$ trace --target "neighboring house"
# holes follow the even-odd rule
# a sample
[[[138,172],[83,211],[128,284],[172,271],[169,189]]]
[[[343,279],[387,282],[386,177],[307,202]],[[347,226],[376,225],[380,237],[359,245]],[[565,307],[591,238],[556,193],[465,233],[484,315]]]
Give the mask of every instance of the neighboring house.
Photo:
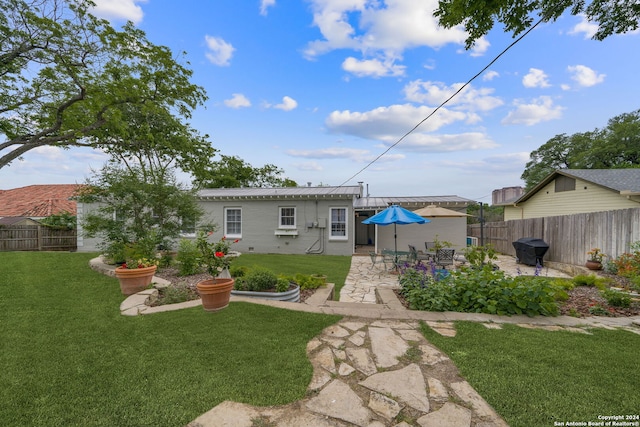
[[[353,255],[356,245],[374,245],[375,227],[361,224],[362,220],[394,203],[414,210],[434,203],[450,209],[465,211],[468,204],[473,202],[456,196],[426,197],[377,198],[363,197],[363,187],[359,186],[325,187],[242,188],[228,189],[207,189],[199,191],[197,197],[199,204],[204,208],[205,214],[201,221],[204,224],[214,223],[219,227],[212,239],[224,236],[237,241],[231,249],[246,253],[318,254],[337,255]],[[78,251],[97,251],[97,239],[83,238],[79,227],[78,240]],[[78,222],[80,228],[82,215],[93,207],[78,203]],[[420,234],[426,241],[438,233],[433,228],[428,231],[433,234]],[[380,238],[386,243],[385,231],[380,231]],[[466,227],[462,233],[466,236]],[[442,236],[438,236],[442,240],[447,240]]]
[[[513,201],[504,203],[504,220],[511,220],[594,212],[640,207],[640,169],[563,169],[554,171],[530,191]]]
[[[72,198],[80,186],[76,184],[53,184],[49,185],[33,185],[7,190],[0,191],[0,218],[5,217],[26,217],[34,219],[38,219],[65,212],[75,214],[76,210],[76,202]]]

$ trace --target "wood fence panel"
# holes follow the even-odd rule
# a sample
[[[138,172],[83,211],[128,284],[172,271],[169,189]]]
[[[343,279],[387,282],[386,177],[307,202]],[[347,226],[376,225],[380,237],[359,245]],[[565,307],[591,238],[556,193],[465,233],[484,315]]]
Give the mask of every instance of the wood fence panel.
[[[76,230],[55,229],[50,227],[35,225],[24,225],[18,226],[13,225],[9,226],[0,226],[0,251],[72,251],[77,249],[77,245]]]
[[[550,261],[579,265],[584,264],[587,258],[587,252],[593,248],[599,248],[611,258],[616,258],[622,254],[630,251],[631,245],[635,242],[640,242],[640,208],[618,210],[518,220],[486,223],[484,227],[484,244],[491,244],[500,253],[515,256],[515,251],[511,243],[523,237],[541,238],[550,245],[544,259]],[[468,226],[468,235],[480,238],[480,224],[472,224]]]

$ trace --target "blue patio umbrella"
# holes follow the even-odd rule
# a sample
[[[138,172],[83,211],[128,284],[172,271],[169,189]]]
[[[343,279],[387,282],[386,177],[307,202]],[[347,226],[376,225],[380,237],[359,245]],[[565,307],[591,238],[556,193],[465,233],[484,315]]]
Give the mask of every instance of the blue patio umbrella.
[[[384,210],[367,219],[362,221],[363,224],[374,224],[384,226],[392,224],[394,225],[394,240],[396,263],[397,265],[397,239],[396,228],[397,224],[415,224],[413,223],[421,224],[429,222],[431,221],[419,215],[398,205],[392,205]]]

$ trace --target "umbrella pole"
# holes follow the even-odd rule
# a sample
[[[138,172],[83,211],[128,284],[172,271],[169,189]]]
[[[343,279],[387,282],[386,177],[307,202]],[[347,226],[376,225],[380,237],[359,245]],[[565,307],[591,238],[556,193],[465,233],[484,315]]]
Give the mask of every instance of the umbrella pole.
[[[397,243],[397,225],[398,224],[394,223],[394,252],[395,262],[394,262],[396,273],[398,270],[398,262]]]

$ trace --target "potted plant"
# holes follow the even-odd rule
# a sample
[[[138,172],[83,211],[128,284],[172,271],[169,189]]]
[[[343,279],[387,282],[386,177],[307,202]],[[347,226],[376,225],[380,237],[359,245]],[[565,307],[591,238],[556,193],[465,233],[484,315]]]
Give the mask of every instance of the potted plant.
[[[196,241],[196,245],[200,253],[200,262],[205,266],[207,271],[212,277],[208,279],[201,281],[196,284],[197,290],[201,297],[203,308],[207,311],[215,312],[223,309],[227,307],[229,303],[231,291],[233,289],[235,281],[229,273],[229,267],[234,256],[229,253],[231,242],[223,236],[218,242],[209,242],[208,237],[214,233],[212,232],[199,231]],[[233,243],[238,242],[236,239]]]
[[[150,285],[157,268],[158,260],[154,258],[140,258],[138,259],[130,259],[115,269],[115,276],[119,279],[121,291],[124,295],[131,295],[146,289]]]
[[[585,265],[588,269],[593,270],[598,270],[602,269],[602,259],[607,256],[598,248],[594,248],[587,252],[588,257],[589,257]]]

